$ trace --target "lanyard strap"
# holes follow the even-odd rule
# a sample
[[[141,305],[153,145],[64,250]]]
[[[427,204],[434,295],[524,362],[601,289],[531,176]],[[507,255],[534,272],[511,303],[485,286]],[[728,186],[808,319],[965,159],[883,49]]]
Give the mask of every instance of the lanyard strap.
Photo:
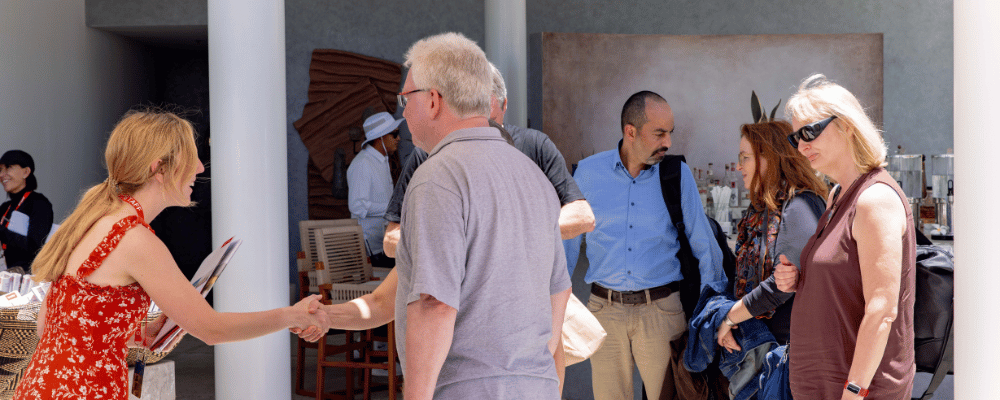
[[[9,226],[10,220],[9,218],[6,218],[8,212],[10,212],[10,204],[7,209],[3,215],[3,219],[7,221],[3,222],[3,227],[6,228]],[[16,212],[31,192],[29,191],[24,194],[14,210]],[[6,250],[7,246],[5,243],[0,243],[0,249]]]
[[[14,210],[16,212],[31,192],[32,191],[29,191],[24,194]],[[10,211],[10,206],[11,208],[10,204],[3,215],[5,218]],[[8,218],[4,225],[5,228],[9,226],[10,221]]]

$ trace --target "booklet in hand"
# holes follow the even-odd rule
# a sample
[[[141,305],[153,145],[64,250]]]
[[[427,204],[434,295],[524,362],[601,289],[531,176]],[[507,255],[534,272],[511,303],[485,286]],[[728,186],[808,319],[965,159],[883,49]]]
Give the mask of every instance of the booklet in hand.
[[[211,253],[201,264],[191,281],[202,296],[207,296],[223,271],[241,244],[243,240],[230,238],[222,246]],[[159,331],[150,348],[153,352],[162,352],[173,347],[181,336],[182,329],[172,320],[167,318],[163,326]]]

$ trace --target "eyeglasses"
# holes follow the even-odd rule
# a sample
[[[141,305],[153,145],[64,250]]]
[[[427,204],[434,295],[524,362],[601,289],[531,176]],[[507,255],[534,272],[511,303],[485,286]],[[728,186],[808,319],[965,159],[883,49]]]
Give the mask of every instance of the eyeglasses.
[[[431,89],[417,89],[406,92],[402,92],[397,95],[397,102],[400,108],[405,108],[408,101],[406,96],[413,93],[420,92],[428,91]]]
[[[825,119],[803,126],[788,136],[788,140],[792,147],[797,148],[800,140],[807,142],[810,142],[816,139],[822,132],[837,116],[835,115]]]
[[[742,167],[748,162],[751,157],[745,153],[743,152],[739,152],[737,156],[737,162],[738,166]]]

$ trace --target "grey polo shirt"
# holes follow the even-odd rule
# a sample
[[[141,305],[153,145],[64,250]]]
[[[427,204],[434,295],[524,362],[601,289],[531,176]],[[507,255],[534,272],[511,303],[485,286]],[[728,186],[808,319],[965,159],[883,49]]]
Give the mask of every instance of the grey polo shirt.
[[[435,398],[470,398],[469,390],[479,391],[475,397],[490,393],[511,398],[558,398],[558,381],[552,356],[547,347],[551,334],[551,296],[571,287],[558,225],[560,202],[549,180],[532,160],[505,142],[495,128],[472,128],[451,132],[432,150],[429,157],[414,174],[405,194],[402,212],[402,232],[397,254],[397,271],[399,278],[395,309],[397,342],[401,362],[406,365],[406,306],[426,293],[457,310],[454,339],[438,379]]]

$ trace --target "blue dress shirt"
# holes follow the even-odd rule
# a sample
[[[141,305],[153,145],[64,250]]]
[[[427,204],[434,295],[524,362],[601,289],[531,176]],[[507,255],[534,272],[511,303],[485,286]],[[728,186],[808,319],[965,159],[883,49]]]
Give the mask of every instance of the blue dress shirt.
[[[597,283],[604,287],[620,291],[635,291],[665,285],[683,278],[676,254],[680,247],[677,238],[677,231],[664,204],[659,175],[659,165],[654,165],[640,172],[634,179],[620,160],[620,152],[616,149],[596,154],[581,161],[573,177],[593,209],[596,220],[595,231],[585,234],[587,255],[590,265],[585,277],[587,283]],[[685,163],[681,165],[682,206],[685,229],[694,255],[699,261],[702,287],[708,285],[720,292],[725,290],[727,282],[722,266],[722,255],[707,220],[693,176]],[[564,241],[569,271],[571,277],[576,266],[583,236]]]

